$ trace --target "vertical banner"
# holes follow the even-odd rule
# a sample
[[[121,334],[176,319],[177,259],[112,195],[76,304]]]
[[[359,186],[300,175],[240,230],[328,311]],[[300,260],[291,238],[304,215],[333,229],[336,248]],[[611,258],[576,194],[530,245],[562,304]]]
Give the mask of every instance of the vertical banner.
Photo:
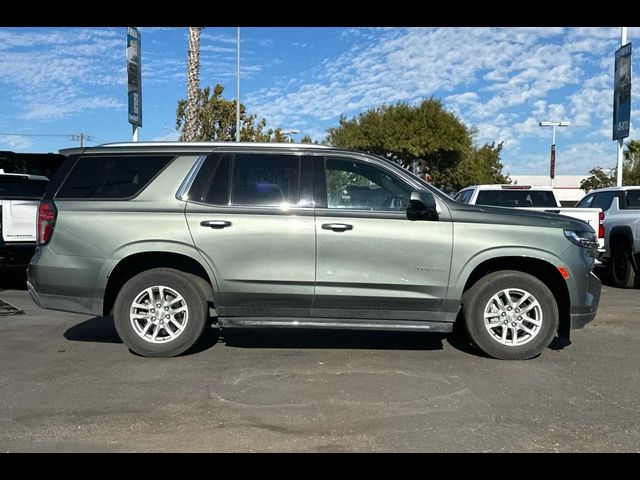
[[[631,98],[631,55],[632,51],[631,42],[617,49],[615,56],[614,81],[613,124],[613,140],[623,139],[629,136],[630,122]]]
[[[551,152],[550,173],[550,178],[553,179],[555,178],[555,168],[556,152],[556,148],[555,144],[552,144],[551,148]]]
[[[126,53],[128,84],[128,122],[135,126],[142,127],[141,78],[141,56],[140,33],[135,27],[128,27],[127,32],[127,44]]]

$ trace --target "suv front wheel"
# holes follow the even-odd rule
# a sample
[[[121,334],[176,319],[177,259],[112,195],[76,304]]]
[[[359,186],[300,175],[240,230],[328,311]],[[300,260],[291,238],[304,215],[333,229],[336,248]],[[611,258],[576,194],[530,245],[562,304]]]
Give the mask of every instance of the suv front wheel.
[[[203,333],[208,316],[208,303],[202,290],[185,274],[176,270],[164,268],[158,268],[145,271],[133,277],[121,288],[114,305],[114,320],[117,331],[121,339],[134,352],[145,357],[169,357],[181,354],[194,345]]]
[[[559,316],[557,302],[548,287],[537,278],[523,272],[506,270],[492,273],[482,278],[465,293],[463,309],[466,329],[472,341],[485,353],[495,358],[502,359],[523,360],[537,356],[551,343],[558,328]]]

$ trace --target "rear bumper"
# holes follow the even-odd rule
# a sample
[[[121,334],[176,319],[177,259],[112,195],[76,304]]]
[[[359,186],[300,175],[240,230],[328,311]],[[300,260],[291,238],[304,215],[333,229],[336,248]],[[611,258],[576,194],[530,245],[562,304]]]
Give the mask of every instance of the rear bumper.
[[[43,308],[88,314],[102,315],[103,311],[104,285],[102,269],[105,265],[105,260],[82,257],[57,255],[46,246],[38,247],[27,269],[27,285],[29,293],[36,304]]]
[[[32,283],[27,280],[27,285],[28,291],[33,301],[41,308],[93,315],[101,315],[102,307],[102,302],[89,298],[74,297],[44,294],[37,292]]]
[[[35,243],[27,242],[6,243],[0,240],[0,267],[26,267],[33,256],[35,251]]]

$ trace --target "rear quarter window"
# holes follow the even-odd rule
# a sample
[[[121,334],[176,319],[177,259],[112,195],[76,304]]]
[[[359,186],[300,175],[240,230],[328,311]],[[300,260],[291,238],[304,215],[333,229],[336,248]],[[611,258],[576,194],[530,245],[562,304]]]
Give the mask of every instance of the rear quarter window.
[[[157,175],[176,157],[172,155],[100,156],[80,157],[55,196],[59,199],[127,199],[140,193],[150,182]]]

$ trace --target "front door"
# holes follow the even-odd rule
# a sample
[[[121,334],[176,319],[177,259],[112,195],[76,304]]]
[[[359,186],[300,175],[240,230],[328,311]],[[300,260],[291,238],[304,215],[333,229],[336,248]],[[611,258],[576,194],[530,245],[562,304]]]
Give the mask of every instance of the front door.
[[[411,191],[415,189],[394,173],[391,168],[359,158],[335,155],[326,157],[316,164],[316,170],[322,170],[322,175],[315,174],[316,192],[325,197],[316,199],[317,269],[313,316],[340,318],[365,318],[419,320],[441,320],[439,311],[446,296],[452,252],[452,225],[446,205],[442,202],[440,219],[436,221],[412,221],[407,218],[406,211]]]
[[[308,157],[291,153],[228,153],[213,153],[204,163],[189,194],[186,216],[195,245],[214,271],[217,285],[216,308],[220,316],[310,316],[315,281],[315,239],[313,209],[310,198],[311,180],[311,169]],[[305,193],[308,184],[310,194]]]

